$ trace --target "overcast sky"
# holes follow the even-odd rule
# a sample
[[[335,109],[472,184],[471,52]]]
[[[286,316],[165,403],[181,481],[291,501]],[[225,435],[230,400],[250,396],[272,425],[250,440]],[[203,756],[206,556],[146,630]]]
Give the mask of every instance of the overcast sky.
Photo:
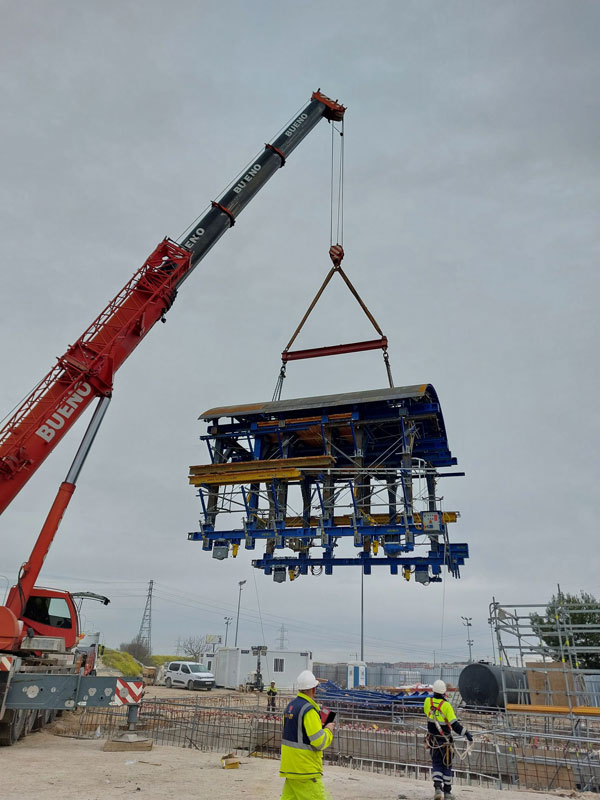
[[[488,603],[544,603],[556,589],[600,593],[598,562],[598,273],[600,4],[582,1],[330,2],[78,1],[2,0],[0,42],[0,221],[3,251],[0,374],[0,417],[8,414],[113,297],[165,235],[176,238],[319,88],[346,104],[345,267],[389,338],[395,384],[432,383],[439,394],[451,448],[466,476],[443,482],[444,507],[462,512],[450,535],[472,549],[460,579],[423,587],[376,569],[365,580],[365,655],[369,660],[460,659],[468,655],[461,615],[473,617],[474,657],[491,656]],[[250,567],[251,552],[219,563],[186,536],[198,527],[199,502],[187,481],[188,465],[207,462],[198,415],[214,405],[270,400],[284,346],[328,269],[330,128],[324,121],[305,140],[183,286],[165,325],[157,325],[115,377],[114,398],[40,578],[41,584],[106,593],[112,605],[84,608],[86,630],[101,630],[109,647],[135,637],[142,618],[149,579],[155,580],[152,635],[155,653],[173,653],[178,637],[224,632],[224,616],[236,616],[238,580],[244,580],[239,643],[274,645],[283,622],[290,649],[310,648],[316,659],[345,659],[359,651],[360,573],[353,567],[280,585]],[[11,582],[28,555],[86,424],[81,421],[0,518],[0,574]],[[380,355],[368,353],[290,365],[284,398],[377,388],[387,385]],[[327,291],[299,345],[312,346],[370,337],[370,328],[339,281]]]

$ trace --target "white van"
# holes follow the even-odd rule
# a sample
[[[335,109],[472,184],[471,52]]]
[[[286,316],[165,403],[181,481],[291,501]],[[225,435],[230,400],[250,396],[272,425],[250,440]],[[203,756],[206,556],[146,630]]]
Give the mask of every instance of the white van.
[[[215,678],[205,665],[196,663],[181,661],[174,661],[166,665],[164,676],[164,683],[167,688],[176,687],[186,688],[189,690],[195,690],[200,689],[211,690],[215,684]]]

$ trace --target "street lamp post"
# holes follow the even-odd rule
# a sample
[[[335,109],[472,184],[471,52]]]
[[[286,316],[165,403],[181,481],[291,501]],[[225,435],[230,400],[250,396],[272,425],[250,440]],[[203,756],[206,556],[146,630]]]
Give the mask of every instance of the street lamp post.
[[[469,663],[473,662],[472,661],[472,646],[474,642],[470,637],[470,628],[472,625],[472,617],[461,616],[461,618],[464,622],[463,623],[467,628],[467,642],[469,650]]]
[[[247,580],[243,580],[238,582],[239,587],[238,602],[236,622],[235,641],[234,646],[237,647],[238,637],[239,620],[241,599],[241,595],[242,589]]]
[[[226,629],[225,642],[224,646],[227,647],[228,632],[228,628],[231,623],[233,618],[231,617],[225,616],[227,617],[224,617]]]
[[[361,613],[360,636],[360,660],[364,662],[364,569],[361,565]]]

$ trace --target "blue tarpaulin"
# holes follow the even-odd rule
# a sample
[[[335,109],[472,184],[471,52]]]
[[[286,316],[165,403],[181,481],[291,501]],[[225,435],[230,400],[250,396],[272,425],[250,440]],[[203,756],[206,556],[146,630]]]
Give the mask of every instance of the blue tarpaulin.
[[[330,680],[320,683],[317,689],[317,699],[320,705],[334,705],[358,709],[384,710],[394,708],[400,708],[404,706],[422,706],[426,698],[430,696],[430,692],[415,692],[407,694],[393,694],[365,689],[342,689]]]

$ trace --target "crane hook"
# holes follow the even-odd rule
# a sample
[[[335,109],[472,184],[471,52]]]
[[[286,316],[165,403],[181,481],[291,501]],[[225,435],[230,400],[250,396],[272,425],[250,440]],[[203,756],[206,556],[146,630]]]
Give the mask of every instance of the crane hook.
[[[342,260],[344,256],[344,252],[343,248],[340,244],[336,244],[331,246],[329,250],[329,255],[335,269],[337,270],[340,266]]]

